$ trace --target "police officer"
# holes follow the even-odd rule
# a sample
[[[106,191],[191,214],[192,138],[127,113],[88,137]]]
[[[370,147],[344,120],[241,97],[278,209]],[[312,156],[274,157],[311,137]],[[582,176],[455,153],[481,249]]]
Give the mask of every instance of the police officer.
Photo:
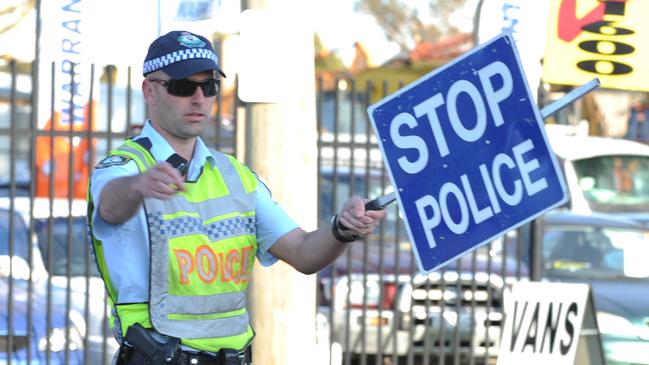
[[[144,62],[142,91],[149,108],[150,119],[145,122],[140,134],[126,141],[96,165],[91,175],[88,217],[95,255],[108,292],[114,320],[113,331],[121,344],[117,364],[249,364],[249,347],[254,334],[245,305],[246,290],[255,258],[265,267],[281,259],[306,275],[316,273],[336,259],[346,248],[347,243],[371,232],[385,215],[385,211],[366,211],[361,197],[351,197],[332,219],[332,225],[308,233],[300,228],[271,197],[269,190],[249,168],[232,157],[207,147],[199,136],[208,124],[215,99],[220,89],[220,77],[224,77],[209,39],[184,31],[172,31],[156,39],[150,46]]]

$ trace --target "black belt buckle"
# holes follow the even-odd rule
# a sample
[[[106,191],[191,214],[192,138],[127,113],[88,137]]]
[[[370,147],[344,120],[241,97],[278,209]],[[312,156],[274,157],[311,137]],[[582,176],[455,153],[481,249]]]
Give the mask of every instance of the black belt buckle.
[[[246,365],[246,351],[239,351],[232,349],[220,349],[218,355],[220,365]]]

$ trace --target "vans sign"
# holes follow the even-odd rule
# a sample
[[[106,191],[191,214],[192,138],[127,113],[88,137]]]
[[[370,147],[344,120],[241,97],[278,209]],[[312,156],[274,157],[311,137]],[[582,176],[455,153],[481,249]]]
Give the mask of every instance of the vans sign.
[[[592,302],[587,284],[559,283],[541,283],[519,282],[514,285],[511,292],[505,296],[505,322],[498,359],[498,365],[511,364],[551,364],[555,365],[579,363],[576,358],[586,356],[589,364],[603,364],[602,355]],[[583,344],[589,345],[578,351]]]

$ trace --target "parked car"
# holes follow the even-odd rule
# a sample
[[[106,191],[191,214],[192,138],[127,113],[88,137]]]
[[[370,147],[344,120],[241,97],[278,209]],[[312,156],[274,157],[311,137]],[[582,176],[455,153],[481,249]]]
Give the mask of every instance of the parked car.
[[[84,351],[82,358],[89,364],[110,364],[118,345],[111,332],[108,322],[108,308],[106,303],[105,288],[91,254],[91,248],[86,226],[86,202],[82,200],[36,198],[32,200],[26,195],[14,199],[15,210],[20,213],[25,222],[32,220],[35,244],[52,288],[51,302],[58,308],[68,308],[79,315],[85,322],[83,335]],[[30,204],[33,204],[32,213],[30,215]]]
[[[0,304],[0,362],[5,363],[56,364],[82,364],[84,346],[83,337],[86,327],[83,317],[76,311],[66,311],[64,307],[55,304],[48,299],[57,294],[55,289],[48,290],[47,282],[48,278],[39,250],[30,238],[28,226],[21,215],[3,204],[0,208],[0,296],[2,300]],[[1,197],[0,202],[7,203],[7,199]]]
[[[649,254],[649,230],[644,226],[624,217],[597,213],[582,215],[571,212],[552,212],[543,217],[543,255],[544,279],[550,281],[587,283],[591,286],[600,334],[607,365],[649,364],[649,282],[649,265],[645,262]]]

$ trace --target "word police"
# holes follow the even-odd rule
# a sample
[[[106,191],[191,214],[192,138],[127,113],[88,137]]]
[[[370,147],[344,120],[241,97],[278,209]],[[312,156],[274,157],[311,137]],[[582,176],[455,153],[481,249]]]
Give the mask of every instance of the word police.
[[[199,281],[205,284],[209,284],[218,279],[222,282],[246,283],[249,279],[249,273],[254,255],[253,246],[247,246],[240,249],[231,249],[226,253],[219,250],[208,245],[200,245],[193,252],[185,249],[174,249],[178,267],[178,277],[180,285],[197,285]]]
[[[396,147],[405,153],[397,159],[399,168],[413,176],[427,168],[432,158],[451,158],[454,151],[449,146],[447,133],[451,131],[460,139],[468,144],[461,148],[470,148],[472,143],[490,143],[482,139],[488,127],[489,114],[495,128],[501,127],[506,123],[500,104],[512,95],[513,87],[512,74],[507,65],[500,61],[495,61],[476,71],[480,85],[461,79],[453,82],[445,95],[438,93],[415,105],[410,112],[404,111],[394,116],[390,123],[390,137]],[[481,164],[473,171],[468,171],[443,184],[436,195],[424,195],[415,200],[416,209],[430,249],[436,246],[433,230],[443,223],[452,232],[459,235],[466,232],[472,219],[475,224],[488,220],[501,212],[501,203],[514,207],[521,203],[525,194],[530,197],[549,187],[544,177],[534,179],[531,174],[541,166],[533,154],[535,146],[531,139],[526,139],[512,147],[508,153],[497,153],[490,162]],[[426,121],[430,127],[435,148],[431,148],[420,135],[408,134],[408,130],[416,128],[421,121]],[[461,110],[457,106],[466,104],[469,99],[475,111],[475,121],[460,117]],[[439,116],[440,108],[444,108],[451,128],[443,128]],[[479,205],[476,196],[488,196],[488,204]],[[458,208],[459,213],[452,214],[450,207]]]

